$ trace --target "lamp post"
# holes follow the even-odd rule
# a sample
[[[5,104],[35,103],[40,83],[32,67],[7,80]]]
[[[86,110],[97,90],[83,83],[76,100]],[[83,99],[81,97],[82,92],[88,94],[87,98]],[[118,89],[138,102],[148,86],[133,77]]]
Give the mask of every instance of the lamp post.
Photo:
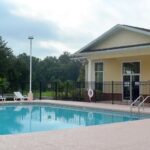
[[[28,38],[30,41],[30,72],[29,81],[30,79],[29,83],[29,87],[28,100],[33,100],[32,86],[32,40],[35,38],[33,36],[29,36]]]

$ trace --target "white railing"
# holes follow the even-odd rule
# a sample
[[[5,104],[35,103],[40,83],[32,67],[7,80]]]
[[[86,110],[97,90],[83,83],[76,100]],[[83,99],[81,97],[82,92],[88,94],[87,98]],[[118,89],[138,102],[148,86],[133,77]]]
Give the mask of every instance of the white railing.
[[[130,104],[130,112],[132,112],[132,109],[136,103],[140,102],[142,98],[142,102],[144,99],[144,98],[141,94],[138,98],[137,96],[137,99]]]
[[[140,104],[139,102],[138,109],[139,114],[140,112],[141,106],[143,106],[143,111],[144,109],[144,104],[150,97],[150,96],[147,96]]]

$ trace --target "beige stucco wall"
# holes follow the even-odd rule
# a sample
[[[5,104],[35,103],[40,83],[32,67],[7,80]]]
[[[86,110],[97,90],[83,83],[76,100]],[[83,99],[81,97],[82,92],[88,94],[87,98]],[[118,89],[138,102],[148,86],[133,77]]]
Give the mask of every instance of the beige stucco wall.
[[[142,57],[138,56],[140,57],[132,57],[118,58],[104,59],[100,59],[92,60],[92,77],[91,81],[95,81],[95,63],[98,62],[103,62],[104,66],[104,81],[122,81],[122,63],[125,62],[136,61],[140,61],[141,67],[141,80],[144,81],[150,80],[150,56],[140,56]],[[86,74],[86,82],[87,80],[87,76],[88,70],[87,72],[88,66],[87,66],[88,64],[85,65],[86,71],[85,70]]]
[[[135,33],[137,32],[130,31],[123,29],[121,30],[120,30],[114,33],[101,42],[94,46],[92,49],[98,49],[105,48],[114,47],[126,45],[138,44],[143,43],[149,43],[150,41],[150,37],[146,35],[139,33]]]
[[[139,61],[140,63],[140,81],[150,81],[150,56],[139,56],[137,57],[129,57],[125,58],[109,59],[103,60],[104,64],[104,81],[123,81],[122,70],[122,64],[123,62],[134,61]],[[140,93],[145,95],[149,95],[150,93],[150,86],[145,84],[141,84],[140,89]],[[117,93],[122,93],[122,86],[118,84],[119,85],[115,85],[114,92]],[[104,92],[109,93],[111,90],[111,86],[107,86],[109,85],[105,86],[104,91]]]
[[[123,62],[138,61],[140,62],[140,80],[142,81],[146,81],[150,80],[150,56],[139,56],[137,57],[131,57],[123,58],[109,59],[99,60],[104,62],[104,81],[122,81],[122,64]]]

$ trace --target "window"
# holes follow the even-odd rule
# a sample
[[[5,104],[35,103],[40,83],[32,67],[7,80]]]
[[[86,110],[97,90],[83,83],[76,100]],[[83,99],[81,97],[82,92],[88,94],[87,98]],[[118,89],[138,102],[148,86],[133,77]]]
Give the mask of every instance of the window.
[[[95,63],[95,88],[101,90],[103,90],[103,63],[99,62],[100,63]]]
[[[140,63],[138,62],[129,62],[127,63],[123,63],[123,74],[139,74],[140,72]]]
[[[103,63],[95,63],[95,71],[103,71]]]

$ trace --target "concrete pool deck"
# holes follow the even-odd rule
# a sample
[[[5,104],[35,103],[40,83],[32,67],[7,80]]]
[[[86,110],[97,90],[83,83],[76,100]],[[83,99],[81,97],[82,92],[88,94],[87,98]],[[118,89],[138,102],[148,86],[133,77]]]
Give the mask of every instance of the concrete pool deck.
[[[54,131],[40,132],[23,134],[9,135],[0,136],[0,150],[38,150],[150,150],[150,132],[149,134],[150,127],[150,119],[144,119],[144,120],[124,122],[122,123],[117,123],[102,125],[86,127],[77,128],[71,129],[67,129]],[[64,104],[66,105],[77,106],[97,108],[103,108],[116,110],[129,111],[129,106],[123,105],[116,105],[97,103],[76,102],[58,101],[53,101],[43,100],[42,103]],[[145,111],[146,113],[150,112],[150,108],[146,108]],[[135,108],[134,111],[138,111]],[[37,102],[42,102],[40,101],[34,101]],[[10,102],[5,102],[8,103]]]

